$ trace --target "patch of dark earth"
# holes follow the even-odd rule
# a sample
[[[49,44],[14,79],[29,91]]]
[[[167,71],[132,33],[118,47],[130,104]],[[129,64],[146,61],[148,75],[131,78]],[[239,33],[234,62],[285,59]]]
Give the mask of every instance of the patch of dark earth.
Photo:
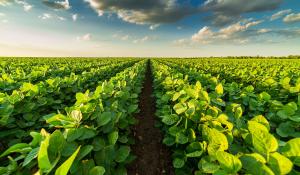
[[[132,147],[133,154],[138,157],[127,167],[129,175],[175,175],[172,165],[171,154],[167,147],[162,144],[163,136],[160,129],[155,127],[155,122],[156,118],[155,113],[155,100],[153,96],[153,80],[151,72],[150,63],[150,59],[147,64],[147,67],[144,84],[140,97],[139,106],[140,112],[136,116],[137,121],[138,119],[138,124],[132,128],[134,139],[135,137],[136,143]]]

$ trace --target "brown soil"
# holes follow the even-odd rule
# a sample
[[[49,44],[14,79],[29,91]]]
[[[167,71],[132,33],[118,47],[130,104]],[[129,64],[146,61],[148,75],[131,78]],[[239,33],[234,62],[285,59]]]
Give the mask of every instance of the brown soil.
[[[133,162],[132,162],[128,168],[128,175],[174,175],[174,171],[173,171],[170,153],[166,147],[162,143],[163,136],[159,128],[155,128],[155,100],[152,96],[153,91],[152,82],[152,77],[150,67],[150,62],[149,60],[147,67],[146,75],[143,89],[140,95],[140,99],[139,106],[140,112],[137,114],[138,124],[132,128],[134,136],[136,140],[136,144],[132,146],[133,154],[137,155],[137,159]]]

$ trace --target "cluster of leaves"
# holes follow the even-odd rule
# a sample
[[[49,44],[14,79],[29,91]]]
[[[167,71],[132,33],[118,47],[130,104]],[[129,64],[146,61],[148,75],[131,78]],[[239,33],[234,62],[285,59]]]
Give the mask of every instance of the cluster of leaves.
[[[250,87],[245,88],[234,95],[232,93],[236,91],[228,86],[223,86],[224,81],[219,81],[217,77],[214,77],[209,74],[201,74],[192,70],[185,69],[184,74],[173,66],[167,66],[168,62],[153,61],[152,66],[154,74],[155,94],[157,101],[157,115],[161,120],[161,127],[165,134],[164,143],[172,149],[173,153],[173,165],[176,169],[176,174],[213,174],[217,175],[234,174],[267,174],[271,175],[284,174],[298,174],[297,167],[300,166],[299,162],[300,158],[300,138],[295,136],[290,136],[284,138],[274,132],[276,121],[259,114],[265,112],[257,109],[261,107],[269,113],[274,113],[278,117],[282,112],[285,119],[297,125],[297,121],[291,120],[294,119],[298,108],[296,103],[290,103],[277,108],[271,108],[269,105],[277,102],[272,100],[269,94],[265,92],[256,95]]]
[[[11,60],[4,62],[0,58],[0,70],[1,74],[0,79],[0,90],[3,92],[11,93],[12,91],[21,87],[23,82],[28,82],[36,84],[40,81],[43,81],[47,79],[58,77],[63,77],[71,74],[72,73],[76,74],[80,74],[88,70],[101,67],[107,65],[114,63],[119,60],[106,60],[104,59],[100,61],[95,62],[95,60],[85,61],[84,65],[82,60],[77,60],[77,62],[69,61],[65,61],[58,59],[55,61],[49,62],[43,59],[31,60],[27,59],[20,61]]]
[[[228,82],[227,79],[221,81],[224,91],[221,98],[230,103],[236,103],[240,105],[244,113],[246,118],[250,119],[258,115],[264,115],[271,122],[273,135],[274,134],[281,139],[287,140],[287,138],[300,137],[300,95],[298,91],[300,88],[300,79],[298,78],[294,86],[290,83],[291,79],[287,77],[280,79],[278,83],[273,83],[273,87],[268,85],[263,81],[255,87],[256,86],[240,84],[233,82]],[[175,64],[168,64],[171,66],[180,71],[184,72],[189,75],[189,82],[193,83],[197,81],[202,82],[202,85],[206,87],[208,91],[213,91],[215,87],[214,84],[218,83],[217,77],[212,76],[209,74],[202,73],[198,71],[182,68]],[[221,107],[225,107],[225,101],[223,104],[219,103],[214,104]],[[273,72],[273,68],[269,71]],[[247,77],[239,77],[243,79]]]
[[[3,129],[0,132],[0,138],[10,141],[6,145],[10,146],[23,140],[24,138],[29,137],[28,131],[33,130],[40,129],[45,126],[42,116],[52,112],[55,112],[75,103],[76,99],[74,97],[77,92],[82,92],[88,89],[90,90],[94,90],[101,80],[109,78],[125,68],[134,64],[134,62],[128,61],[129,62],[111,64],[110,66],[104,66],[98,69],[92,70],[90,72],[86,72],[81,75],[70,74],[72,75],[64,77],[59,77],[48,79],[37,84],[25,83],[18,89],[13,91],[11,95],[4,93],[0,93],[0,125]]]
[[[145,68],[145,61],[140,61],[133,66],[125,69],[109,80],[102,83],[92,92],[88,91],[76,94],[76,101],[74,105],[65,108],[65,114],[61,113],[48,114],[41,119],[47,123],[48,129],[41,129],[41,132],[30,132],[31,142],[20,142],[11,146],[1,154],[0,165],[0,174],[53,174],[59,175],[74,174],[90,175],[115,174],[126,174],[125,165],[133,160],[134,156],[130,154],[130,149],[129,145],[134,142],[129,136],[130,133],[129,126],[136,122],[132,114],[138,111],[138,95],[141,91],[141,86],[144,78]]]

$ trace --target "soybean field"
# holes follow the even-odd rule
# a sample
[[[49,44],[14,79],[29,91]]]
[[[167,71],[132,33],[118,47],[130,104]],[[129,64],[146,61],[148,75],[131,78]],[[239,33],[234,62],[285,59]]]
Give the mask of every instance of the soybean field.
[[[0,175],[127,175],[243,175],[300,175],[300,60],[296,58],[239,57],[231,58],[10,58],[0,58]]]

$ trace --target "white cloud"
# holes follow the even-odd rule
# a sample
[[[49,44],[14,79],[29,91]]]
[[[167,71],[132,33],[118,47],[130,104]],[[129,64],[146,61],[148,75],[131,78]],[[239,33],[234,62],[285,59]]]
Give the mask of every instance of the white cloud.
[[[56,19],[62,21],[66,21],[66,18],[61,16],[51,14],[47,13],[44,13],[41,15],[37,17],[43,20],[54,19]]]
[[[28,4],[23,6],[24,7],[24,11],[26,11],[26,12],[31,10],[33,6]]]
[[[263,22],[264,21],[252,21],[252,19],[245,19],[247,20],[243,20],[236,23],[220,29],[217,31],[212,30],[210,27],[206,26],[202,28],[189,39],[180,39],[173,42],[176,45],[182,45],[203,44],[220,43],[224,42],[229,43],[236,43],[243,44],[249,42],[249,36],[247,35],[252,35],[252,28],[250,31],[250,28],[259,24]],[[259,31],[262,32],[267,32],[265,31]]]
[[[287,14],[291,13],[293,11],[290,9],[285,9],[287,10],[283,10],[276,13],[271,16],[270,19],[272,21],[280,18]]]
[[[28,12],[29,11],[33,8],[33,5],[30,4],[23,0],[15,0],[16,3],[23,6],[24,11]]]
[[[150,37],[148,36],[146,36],[140,39],[137,39],[133,41],[134,44],[143,43],[150,40]]]
[[[191,42],[189,40],[185,39],[179,39],[174,41],[173,40],[173,44],[179,46],[184,46],[189,44]]]
[[[47,13],[43,13],[42,15],[38,16],[39,18],[45,20],[53,18],[53,16],[52,15]]]
[[[65,21],[66,19],[66,18],[59,16],[57,16],[57,20],[58,19],[62,21]]]
[[[0,17],[3,17],[7,15],[3,13],[0,13]]]
[[[271,29],[267,29],[263,28],[264,29],[260,29],[256,32],[260,34],[271,32],[272,30]]]
[[[150,25],[149,29],[152,30],[154,30],[160,26],[159,24],[153,24],[155,25]]]
[[[213,31],[208,27],[206,26],[204,27],[197,32],[197,33],[192,36],[191,40],[195,42],[209,43],[212,38],[214,35]]]
[[[103,16],[104,12],[103,10],[100,10],[101,6],[101,3],[97,1],[93,0],[84,0],[84,1],[89,3],[92,8],[95,9],[95,10],[98,14],[98,16]]]
[[[8,20],[6,19],[4,19],[0,22],[4,23],[8,23]]]
[[[73,21],[77,21],[78,18],[78,14],[74,14],[73,13],[72,18]]]
[[[130,37],[129,35],[124,35],[126,36],[122,36],[120,39],[124,41],[128,40]]]
[[[79,41],[90,41],[92,39],[92,35],[89,33],[85,34],[86,35],[76,37],[76,40]]]
[[[296,13],[294,13],[287,15],[283,20],[284,22],[289,23],[300,22],[300,13],[294,14]]]

